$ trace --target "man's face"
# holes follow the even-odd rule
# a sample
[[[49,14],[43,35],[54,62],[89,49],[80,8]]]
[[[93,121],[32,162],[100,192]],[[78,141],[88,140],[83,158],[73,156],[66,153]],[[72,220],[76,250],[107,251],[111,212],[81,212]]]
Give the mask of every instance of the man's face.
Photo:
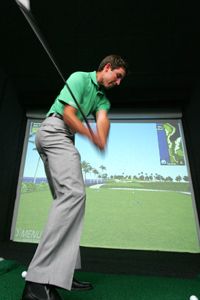
[[[125,77],[126,73],[124,68],[120,67],[112,70],[111,66],[112,65],[108,64],[104,67],[103,73],[102,80],[101,84],[107,89],[109,89],[115,86],[121,85],[120,84],[121,82],[124,77]]]

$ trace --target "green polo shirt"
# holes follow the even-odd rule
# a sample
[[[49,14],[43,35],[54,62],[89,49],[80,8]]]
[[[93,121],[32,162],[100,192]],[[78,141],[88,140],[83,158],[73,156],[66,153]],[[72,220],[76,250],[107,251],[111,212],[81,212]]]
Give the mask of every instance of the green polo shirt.
[[[75,72],[68,78],[67,82],[71,90],[80,106],[82,110],[86,116],[93,114],[100,110],[104,110],[108,111],[110,107],[110,103],[105,94],[103,90],[100,90],[96,78],[96,71],[91,72]],[[63,115],[64,106],[67,104],[72,106],[77,109],[78,108],[74,100],[66,86],[64,86],[60,93],[55,100],[55,101],[47,114],[47,116],[53,113],[57,113]],[[83,119],[81,114],[78,109],[77,113],[77,117],[82,121]]]

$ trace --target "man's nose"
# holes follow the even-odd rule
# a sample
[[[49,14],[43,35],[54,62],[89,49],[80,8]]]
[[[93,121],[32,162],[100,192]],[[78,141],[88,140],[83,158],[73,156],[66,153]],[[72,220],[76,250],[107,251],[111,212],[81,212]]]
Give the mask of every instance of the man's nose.
[[[121,79],[119,77],[116,81],[116,85],[120,85],[121,81]]]

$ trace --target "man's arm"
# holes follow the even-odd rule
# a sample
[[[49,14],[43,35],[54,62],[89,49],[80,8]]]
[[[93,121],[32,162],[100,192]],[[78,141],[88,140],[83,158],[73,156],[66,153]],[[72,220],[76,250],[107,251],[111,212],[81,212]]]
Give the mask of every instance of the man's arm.
[[[87,127],[78,119],[76,113],[77,113],[77,109],[72,106],[68,105],[65,105],[63,115],[64,122],[72,129],[72,131],[76,132],[85,136],[93,142],[100,150],[104,149],[106,143],[104,142],[106,134],[106,130],[102,124],[103,118],[102,114],[98,113],[97,114],[97,123],[100,123],[97,127],[97,131],[92,134],[91,133]]]
[[[107,143],[108,136],[109,134],[110,126],[110,122],[107,115],[107,111],[105,110],[99,110],[96,114],[96,122],[97,132],[103,148],[104,149]]]

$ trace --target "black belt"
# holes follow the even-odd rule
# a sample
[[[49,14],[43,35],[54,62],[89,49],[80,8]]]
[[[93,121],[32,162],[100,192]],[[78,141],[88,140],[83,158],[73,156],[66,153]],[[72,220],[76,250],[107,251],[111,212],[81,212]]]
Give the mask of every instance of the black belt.
[[[57,113],[52,113],[47,117],[55,117],[60,119],[63,120],[63,116]]]

